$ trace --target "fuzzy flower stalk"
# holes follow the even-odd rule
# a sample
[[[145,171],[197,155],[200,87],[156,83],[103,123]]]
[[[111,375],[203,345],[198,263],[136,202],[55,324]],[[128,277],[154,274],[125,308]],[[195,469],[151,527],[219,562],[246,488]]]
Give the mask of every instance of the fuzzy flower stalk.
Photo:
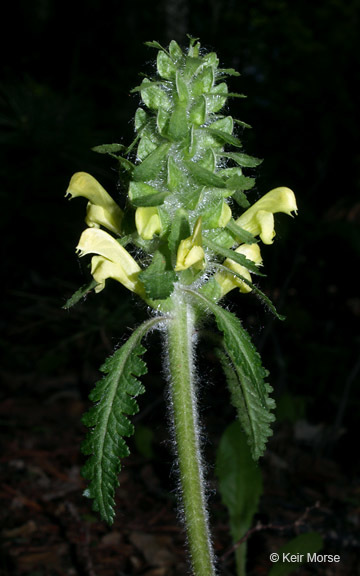
[[[115,157],[119,167],[120,193],[110,195],[97,180],[88,174],[80,172],[72,176],[67,193],[71,198],[82,196],[88,200],[85,220],[87,227],[81,234],[77,248],[80,258],[91,256],[92,282],[75,294],[68,304],[72,305],[91,289],[98,293],[114,280],[143,300],[152,312],[152,317],[134,330],[126,343],[115,351],[102,367],[104,375],[89,397],[95,403],[83,420],[89,431],[82,448],[88,459],[82,473],[89,483],[86,493],[103,519],[112,524],[114,517],[114,500],[122,459],[129,454],[124,438],[135,431],[129,417],[138,411],[136,397],[145,391],[139,379],[146,371],[142,341],[147,332],[157,326],[166,332],[165,356],[170,375],[169,382],[183,508],[191,566],[195,576],[210,576],[216,573],[208,520],[198,425],[194,336],[198,322],[212,315],[223,338],[221,356],[228,382],[230,397],[246,435],[254,460],[262,455],[271,432],[274,403],[265,370],[248,334],[237,317],[221,305],[225,296],[235,288],[244,294],[254,292],[277,314],[273,305],[253,282],[253,275],[262,275],[261,243],[272,244],[275,236],[275,213],[296,214],[297,207],[294,193],[287,187],[275,188],[251,204],[249,191],[256,185],[252,173],[261,161],[242,152],[242,144],[238,133],[249,126],[227,114],[228,99],[244,97],[228,90],[227,77],[239,75],[235,70],[220,68],[217,54],[203,52],[197,39],[191,39],[185,51],[173,40],[166,50],[155,41],[147,44],[157,50],[157,75],[154,79],[145,78],[132,92],[140,96],[140,105],[135,114],[135,140],[128,146],[113,144],[98,146],[93,150]]]

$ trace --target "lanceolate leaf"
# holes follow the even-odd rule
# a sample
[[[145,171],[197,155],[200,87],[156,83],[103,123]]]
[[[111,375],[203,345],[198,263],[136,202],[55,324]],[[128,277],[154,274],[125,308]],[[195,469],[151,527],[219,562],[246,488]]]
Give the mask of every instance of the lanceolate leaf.
[[[96,280],[92,280],[91,282],[79,288],[66,302],[63,306],[62,308],[66,310],[77,304],[82,298],[86,297],[86,296],[90,291],[94,289],[97,284]]]
[[[259,272],[258,268],[255,263],[251,260],[247,259],[244,255],[229,249],[224,248],[219,244],[213,241],[208,238],[203,239],[204,244],[216,253],[232,260],[245,267],[250,271],[258,275],[265,276]]]
[[[137,378],[146,373],[146,364],[139,358],[146,350],[140,343],[147,331],[163,319],[155,318],[144,323],[134,331],[126,343],[107,359],[101,369],[105,376],[100,380],[89,397],[96,404],[83,416],[83,423],[91,429],[82,446],[83,453],[90,456],[82,470],[82,474],[90,483],[84,494],[94,500],[93,506],[94,510],[99,512],[102,518],[111,525],[114,517],[114,495],[121,466],[120,459],[130,454],[123,437],[133,435],[134,429],[127,416],[135,414],[139,409],[135,397],[144,392],[144,388]]]
[[[204,296],[191,290],[186,290],[196,297],[201,300],[203,305],[214,314],[219,329],[224,333],[224,346],[226,354],[222,353],[221,358],[231,395],[232,402],[237,411],[239,419],[247,436],[253,458],[257,460],[264,452],[267,439],[272,433],[270,425],[274,420],[274,415],[270,412],[275,406],[275,402],[269,397],[272,387],[264,381],[268,374],[262,365],[260,356],[253,345],[249,336],[239,320],[235,315],[219,306]]]
[[[256,286],[250,281],[242,275],[238,273],[233,270],[231,270],[225,266],[220,264],[216,264],[216,267],[227,273],[234,275],[240,279],[249,286],[252,290],[265,304],[274,315],[280,320],[285,320],[285,316],[279,314],[270,299]]]

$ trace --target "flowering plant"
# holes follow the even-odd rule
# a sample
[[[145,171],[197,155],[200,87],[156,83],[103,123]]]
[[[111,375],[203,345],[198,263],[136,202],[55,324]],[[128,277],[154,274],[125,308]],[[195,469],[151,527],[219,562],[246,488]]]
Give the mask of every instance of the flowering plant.
[[[120,144],[101,145],[94,150],[115,157],[127,182],[121,208],[91,175],[79,172],[72,177],[67,193],[71,197],[83,196],[88,200],[86,219],[87,228],[81,235],[77,248],[81,257],[91,255],[91,271],[95,292],[103,291],[109,279],[114,279],[146,302],[152,317],[135,329],[128,340],[101,368],[105,375],[89,397],[95,403],[83,419],[90,430],[82,448],[89,457],[82,473],[89,482],[86,495],[94,500],[94,507],[110,525],[114,517],[114,495],[120,469],[120,460],[129,453],[124,438],[134,432],[128,417],[137,412],[136,396],[145,391],[138,379],[147,370],[142,357],[146,349],[140,344],[145,334],[156,326],[166,333],[164,351],[169,370],[172,415],[180,476],[181,492],[192,568],[195,576],[209,576],[215,573],[211,540],[209,535],[198,424],[195,369],[195,327],[205,316],[212,314],[223,337],[223,347],[219,354],[228,382],[231,399],[246,435],[254,460],[262,455],[271,430],[274,402],[270,397],[271,387],[266,381],[268,374],[246,331],[237,317],[219,304],[228,292],[237,288],[243,293],[255,291],[277,315],[271,302],[252,281],[252,275],[262,275],[259,268],[262,264],[260,241],[270,245],[275,237],[274,214],[281,212],[290,215],[297,210],[295,196],[288,187],[274,188],[251,206],[246,194],[256,182],[243,172],[260,164],[260,160],[240,152],[242,145],[234,126],[248,127],[223,112],[228,99],[244,95],[229,92],[225,78],[239,75],[234,69],[220,69],[216,53],[202,53],[198,40],[190,38],[189,48],[184,52],[174,40],[166,50],[155,41],[147,44],[157,49],[157,78],[145,79],[132,91],[141,95],[141,105],[135,113],[136,138],[128,148]],[[77,301],[83,292],[79,291],[70,303]]]

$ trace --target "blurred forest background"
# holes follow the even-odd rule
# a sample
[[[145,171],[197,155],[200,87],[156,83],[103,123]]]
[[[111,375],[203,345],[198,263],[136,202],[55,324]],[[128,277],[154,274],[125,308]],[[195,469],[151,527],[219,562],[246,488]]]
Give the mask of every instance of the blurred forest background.
[[[85,200],[66,201],[63,194],[74,171],[90,171],[114,197],[118,195],[116,162],[90,151],[94,145],[114,142],[131,143],[134,132],[132,119],[140,99],[129,91],[139,83],[139,73],[153,73],[155,52],[143,43],[154,39],[165,45],[173,38],[186,47],[186,33],[199,38],[204,49],[217,51],[222,67],[236,67],[242,77],[231,79],[230,89],[245,93],[248,99],[230,102],[230,113],[254,127],[242,134],[245,152],[265,160],[258,170],[253,199],[282,184],[296,192],[299,212],[295,220],[279,214],[274,246],[261,248],[267,277],[259,284],[287,318],[283,323],[272,318],[255,297],[231,294],[228,301],[238,312],[260,350],[278,401],[278,423],[291,427],[286,442],[301,441],[310,454],[333,461],[351,486],[359,474],[357,446],[360,399],[359,370],[359,333],[360,295],[356,274],[360,245],[360,161],[359,132],[360,0],[315,2],[276,0],[165,0],[161,2],[80,0],[69,3],[52,0],[18,0],[8,5],[2,23],[0,106],[0,166],[2,293],[1,336],[3,386],[1,412],[5,453],[23,450],[17,461],[25,463],[9,466],[15,483],[24,479],[25,468],[36,451],[61,450],[61,438],[71,445],[73,460],[79,462],[79,446],[83,433],[80,416],[102,360],[147,313],[121,285],[109,282],[109,288],[67,312],[61,309],[66,300],[88,278],[86,269],[73,252],[84,225]],[[216,363],[205,346],[200,346],[201,377],[204,381],[204,416],[213,444],[233,416]],[[153,430],[155,447],[161,451],[166,431],[160,363],[162,342],[153,337],[147,357],[152,372],[146,379],[148,392],[139,402],[144,410],[142,426]],[[356,507],[360,510],[360,493],[356,491]]]

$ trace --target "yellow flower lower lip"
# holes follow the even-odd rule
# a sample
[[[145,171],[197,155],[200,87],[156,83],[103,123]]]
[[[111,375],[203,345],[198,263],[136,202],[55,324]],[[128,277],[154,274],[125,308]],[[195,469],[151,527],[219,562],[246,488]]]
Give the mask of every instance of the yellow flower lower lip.
[[[229,272],[222,271],[215,274],[215,279],[220,286],[222,295],[223,296],[236,287],[240,288],[240,292],[247,293],[252,291],[251,287],[239,278],[230,273],[232,271],[240,275],[251,282],[251,275],[247,268],[237,263],[229,258],[224,261],[224,266],[229,267]],[[262,265],[262,260],[259,245],[257,244],[250,244],[252,245],[243,244],[234,251],[242,254],[248,259],[254,262],[258,266]]]
[[[175,271],[182,271],[194,266],[194,268],[200,270],[204,268],[205,260],[205,254],[201,244],[202,244],[202,220],[200,216],[195,223],[192,236],[180,241],[177,253],[177,257]]]
[[[274,222],[273,214],[280,212],[291,215],[294,211],[296,215],[297,209],[295,194],[288,188],[284,187],[280,187],[270,191],[248,209],[236,220],[236,224],[242,228],[255,236],[259,235],[262,241],[266,244],[271,244],[275,235]]]
[[[155,234],[160,234],[162,229],[160,220],[159,211],[157,207],[138,207],[135,213],[135,222],[138,234],[145,240],[151,240]]]
[[[121,225],[123,214],[121,209],[96,179],[89,174],[83,172],[79,172],[74,174],[70,181],[70,183],[65,195],[72,198],[80,196],[87,198],[89,201],[87,208],[86,222],[88,226],[97,228],[101,225],[115,233],[120,234],[121,230]]]
[[[113,278],[121,283],[130,290],[143,296],[143,287],[138,278],[141,268],[125,248],[118,243],[111,235],[102,230],[94,228],[88,228],[81,235],[77,249],[82,257],[87,254],[95,254],[92,260],[92,273],[95,279],[101,287],[96,289],[99,291],[104,287],[106,278]]]

